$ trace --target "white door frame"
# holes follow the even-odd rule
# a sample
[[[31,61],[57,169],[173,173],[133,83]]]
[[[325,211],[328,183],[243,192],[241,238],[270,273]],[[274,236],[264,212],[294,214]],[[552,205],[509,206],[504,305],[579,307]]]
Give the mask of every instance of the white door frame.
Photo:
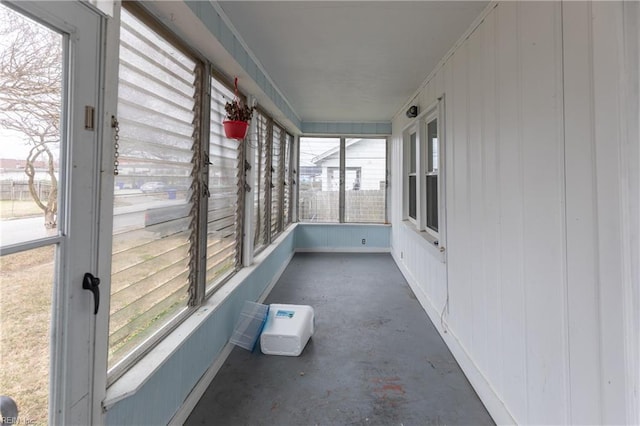
[[[92,293],[82,289],[83,273],[90,272],[98,276],[98,229],[100,174],[100,120],[102,48],[104,19],[91,8],[80,2],[17,1],[10,4],[14,9],[43,23],[65,35],[64,40],[66,47],[63,57],[63,109],[61,128],[60,174],[59,184],[58,235],[42,243],[58,245],[52,307],[51,330],[49,419],[52,424],[93,424],[94,376],[94,346],[96,318],[102,320],[104,315],[94,316],[94,301]],[[85,129],[85,106],[94,107],[94,129]],[[108,300],[108,289],[102,287],[103,300]]]

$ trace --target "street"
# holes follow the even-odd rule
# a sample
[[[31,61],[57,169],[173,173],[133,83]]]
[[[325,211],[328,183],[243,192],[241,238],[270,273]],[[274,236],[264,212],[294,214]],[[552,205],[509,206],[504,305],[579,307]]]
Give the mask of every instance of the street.
[[[3,246],[26,242],[57,235],[59,229],[53,229],[49,230],[44,227],[44,217],[41,216],[27,218],[4,220],[0,220],[0,245]],[[156,212],[161,211],[165,208],[169,208],[186,204],[183,200],[154,200],[123,207],[117,207],[114,209],[113,230],[114,234],[131,230],[145,228],[147,215],[150,210]]]

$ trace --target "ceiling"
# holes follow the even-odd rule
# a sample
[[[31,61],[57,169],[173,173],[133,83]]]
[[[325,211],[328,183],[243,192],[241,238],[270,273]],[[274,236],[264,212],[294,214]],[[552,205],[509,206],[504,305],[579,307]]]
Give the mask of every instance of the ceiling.
[[[283,1],[221,1],[220,5],[232,24],[302,121],[307,122],[362,122],[391,121],[392,117],[415,92],[427,76],[486,6],[487,1]]]

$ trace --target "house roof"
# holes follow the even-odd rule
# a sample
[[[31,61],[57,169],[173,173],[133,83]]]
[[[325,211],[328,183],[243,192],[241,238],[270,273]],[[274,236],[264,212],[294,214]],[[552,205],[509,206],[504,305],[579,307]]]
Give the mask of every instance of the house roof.
[[[323,161],[336,154],[339,154],[340,148],[339,146],[334,147],[315,157],[311,160],[314,164]],[[345,149],[364,140],[360,138],[358,139],[348,139],[345,145]]]

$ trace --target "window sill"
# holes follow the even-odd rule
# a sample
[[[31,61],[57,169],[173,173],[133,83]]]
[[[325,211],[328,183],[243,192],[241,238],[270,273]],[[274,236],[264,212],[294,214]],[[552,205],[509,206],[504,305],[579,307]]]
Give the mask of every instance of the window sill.
[[[402,226],[409,230],[419,237],[420,237],[420,242],[424,242],[422,246],[426,248],[429,253],[442,263],[446,263],[446,250],[444,246],[434,244],[437,240],[441,245],[443,241],[440,241],[428,232],[418,230],[414,223],[413,223],[407,219],[402,221]]]
[[[279,234],[277,238],[270,245],[265,247],[254,259],[254,264],[242,268],[179,325],[153,348],[152,350],[107,388],[106,396],[103,402],[103,410],[107,411],[117,403],[122,400],[137,393],[144,385],[173,355],[181,346],[226,300],[280,244],[289,234],[295,231],[296,224],[292,225]],[[265,298],[267,294],[262,294],[261,299]]]

